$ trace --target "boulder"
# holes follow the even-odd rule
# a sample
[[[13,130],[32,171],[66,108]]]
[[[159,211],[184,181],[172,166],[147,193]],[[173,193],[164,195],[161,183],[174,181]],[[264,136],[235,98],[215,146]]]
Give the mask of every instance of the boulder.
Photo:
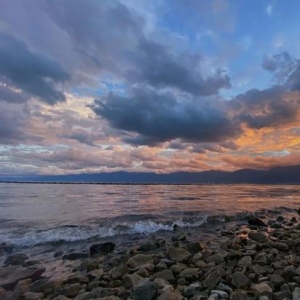
[[[111,278],[115,280],[121,278],[126,274],[127,274],[129,270],[127,266],[123,264],[118,267],[116,267],[110,270],[109,274],[111,277]]]
[[[255,217],[253,217],[248,220],[248,224],[252,226],[265,227],[267,227],[267,225],[264,221],[259,218]]]
[[[191,257],[191,253],[185,249],[184,248],[180,248],[170,247],[168,251],[168,257],[172,260],[178,262],[187,262]]]
[[[62,259],[67,260],[76,260],[89,257],[89,254],[85,252],[72,252],[70,253],[64,254],[62,257]]]
[[[128,274],[124,276],[123,281],[123,286],[126,288],[130,288],[135,286],[138,285],[138,284],[143,278],[140,276],[134,273],[132,274]]]
[[[102,243],[94,244],[92,245],[89,250],[90,250],[90,254],[91,256],[97,254],[107,254],[111,252],[115,249],[115,244],[111,242],[104,242],[106,243]]]

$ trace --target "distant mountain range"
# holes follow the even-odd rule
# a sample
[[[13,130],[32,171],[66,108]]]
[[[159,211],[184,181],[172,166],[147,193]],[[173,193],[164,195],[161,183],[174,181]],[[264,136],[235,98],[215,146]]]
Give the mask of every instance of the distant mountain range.
[[[166,184],[170,183],[179,184],[191,183],[208,184],[238,184],[243,183],[266,184],[296,184],[300,183],[300,165],[296,166],[278,167],[267,170],[260,170],[244,169],[233,172],[217,171],[206,171],[197,173],[193,172],[178,172],[167,174],[145,173],[123,172],[125,171],[108,173],[88,174],[55,175],[41,176],[0,176],[0,181],[29,182],[49,182],[78,183],[125,183],[134,184],[151,183]]]

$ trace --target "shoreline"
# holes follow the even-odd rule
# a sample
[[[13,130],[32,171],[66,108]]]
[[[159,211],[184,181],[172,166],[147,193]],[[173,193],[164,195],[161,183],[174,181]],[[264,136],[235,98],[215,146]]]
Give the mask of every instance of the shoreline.
[[[241,300],[246,299],[279,299],[300,299],[300,233],[299,216],[279,216],[273,219],[262,218],[261,213],[258,217],[250,217],[247,224],[229,223],[225,226],[219,228],[217,234],[211,227],[206,231],[201,228],[186,229],[178,228],[167,236],[158,232],[154,235],[133,238],[125,245],[114,244],[114,238],[108,238],[106,242],[97,243],[81,252],[76,249],[55,253],[56,259],[44,266],[37,260],[32,259],[23,253],[13,253],[5,255],[5,265],[0,270],[0,299],[13,299],[40,300],[45,299],[66,300],[105,299],[109,300],[128,299],[148,300],[157,299],[161,300],[174,299],[210,300],[225,299]],[[5,253],[10,252],[3,243],[0,247]],[[58,271],[55,277],[49,277],[52,269]]]

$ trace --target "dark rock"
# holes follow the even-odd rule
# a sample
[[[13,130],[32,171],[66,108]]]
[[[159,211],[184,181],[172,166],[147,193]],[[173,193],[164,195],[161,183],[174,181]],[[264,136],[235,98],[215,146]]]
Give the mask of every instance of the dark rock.
[[[271,274],[269,277],[271,283],[273,283],[275,287],[279,287],[281,285],[285,282],[285,279],[281,276],[277,274]]]
[[[180,272],[179,277],[180,278],[185,278],[187,280],[196,280],[198,277],[198,273],[199,269],[197,268],[186,268]]]
[[[267,238],[264,234],[259,232],[251,231],[248,235],[249,239],[253,240],[254,241],[259,243],[263,243],[267,242]]]
[[[151,263],[149,264],[153,264],[153,260],[152,256],[143,254],[137,254],[129,259],[127,263],[129,267],[134,268],[139,267],[137,266],[141,266]]]
[[[183,293],[184,296],[189,298],[190,297],[191,297],[196,294],[200,293],[202,290],[202,286],[200,282],[195,282],[197,283],[193,283],[188,286],[184,288]]]
[[[7,257],[4,263],[5,266],[9,266],[9,265],[13,266],[18,265],[22,265],[25,261],[29,259],[29,258],[26,254],[20,253],[18,254],[14,254]]]
[[[126,288],[130,288],[135,286],[138,285],[138,284],[143,278],[140,276],[134,273],[135,274],[128,274],[124,276],[123,281],[123,286]]]
[[[173,272],[170,270],[166,270],[159,272],[154,275],[154,278],[162,278],[167,281],[171,283],[171,284],[175,283],[175,278]]]
[[[137,250],[142,252],[146,252],[155,250],[157,249],[156,245],[155,245],[151,243],[148,243],[144,244],[139,247],[138,248]]]
[[[282,217],[281,215],[277,217],[276,220],[278,222],[283,222],[285,220],[283,216]]]
[[[184,248],[180,248],[170,247],[168,251],[168,257],[172,260],[178,262],[187,262],[191,257],[191,253],[185,249]]]
[[[54,253],[53,257],[56,257],[54,258],[58,257],[62,257],[64,253],[63,251],[58,251]]]
[[[254,293],[258,298],[262,296],[271,296],[273,290],[266,282],[262,282],[262,283],[252,285],[251,289],[252,289]]]
[[[85,252],[72,252],[70,253],[64,254],[62,257],[62,259],[67,260],[76,260],[89,257],[89,254]]]
[[[26,268],[21,267],[17,266],[12,266],[0,269],[0,287],[6,288],[10,288],[14,286],[21,280],[29,278],[33,280],[37,280],[45,271],[45,268],[30,267]]]
[[[250,284],[250,280],[247,276],[240,272],[235,272],[232,276],[232,283],[235,287],[240,288],[246,287]]]
[[[279,242],[277,242],[273,244],[273,247],[279,250],[279,251],[283,251],[285,252],[289,250],[289,246],[287,244]]]
[[[109,273],[112,279],[116,280],[117,279],[121,278],[126,274],[127,274],[129,270],[127,266],[125,265],[119,265],[121,266],[112,269]]]
[[[220,263],[224,262],[224,257],[222,255],[218,254],[213,254],[215,255],[210,256],[206,259],[207,263],[211,263],[212,262],[216,264],[220,264]]]
[[[111,242],[107,242],[103,243],[93,244],[90,248],[90,254],[91,256],[97,254],[107,254],[111,252],[115,249],[115,244]]]
[[[187,243],[185,246],[189,252],[195,253],[203,250],[207,247],[206,246],[204,243],[200,242],[193,242],[195,243],[189,242],[191,243]]]
[[[244,267],[248,267],[252,266],[252,258],[249,256],[245,256],[243,257],[238,261],[237,266],[244,268]]]
[[[274,300],[292,299],[292,297],[293,297],[291,292],[287,290],[283,291],[281,291],[274,293],[273,292],[273,296],[272,294]]]
[[[146,281],[142,281],[134,290],[134,299],[137,300],[151,300],[156,299],[157,292],[158,288],[158,285],[154,282]]]
[[[155,242],[156,247],[161,248],[159,247],[164,247],[166,243],[164,239],[160,238],[158,239],[156,239]]]
[[[213,289],[220,281],[222,277],[222,275],[220,271],[219,270],[215,270],[215,271],[208,275],[204,281],[203,282],[203,286],[209,289]]]
[[[249,300],[252,298],[250,297],[249,296],[249,291],[241,290],[236,290],[231,294],[230,299],[233,300]]]
[[[266,254],[267,253],[262,253],[264,252],[257,254],[254,259],[254,263],[261,265],[266,265],[268,262],[268,258]]]
[[[266,227],[267,227],[267,225],[264,221],[259,218],[255,217],[252,217],[254,218],[250,218],[248,221],[248,224],[253,226]]]

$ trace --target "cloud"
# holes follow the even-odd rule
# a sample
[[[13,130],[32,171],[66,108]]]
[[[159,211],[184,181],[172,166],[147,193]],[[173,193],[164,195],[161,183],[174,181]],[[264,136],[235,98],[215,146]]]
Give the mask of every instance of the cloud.
[[[64,71],[58,62],[42,55],[32,52],[25,43],[18,40],[14,37],[8,34],[0,32],[0,81],[8,86],[12,86],[25,92],[38,97],[42,100],[50,104],[65,100],[65,96],[62,92],[55,89],[55,83],[65,82],[69,78],[69,74]],[[11,98],[13,93],[11,89],[10,91]],[[16,98],[16,94],[13,98]]]
[[[196,101],[187,99],[181,99],[171,92],[160,93],[153,89],[142,87],[133,90],[131,95],[127,97],[119,96],[111,93],[101,100],[97,100],[92,107],[95,113],[108,121],[111,126],[118,129],[136,133],[138,134],[131,138],[126,138],[125,141],[134,144],[155,144],[173,140],[179,138],[184,141],[195,142],[203,141],[207,142],[222,141],[236,136],[242,132],[237,124],[227,116],[226,112],[221,110],[209,103],[200,103]]]

